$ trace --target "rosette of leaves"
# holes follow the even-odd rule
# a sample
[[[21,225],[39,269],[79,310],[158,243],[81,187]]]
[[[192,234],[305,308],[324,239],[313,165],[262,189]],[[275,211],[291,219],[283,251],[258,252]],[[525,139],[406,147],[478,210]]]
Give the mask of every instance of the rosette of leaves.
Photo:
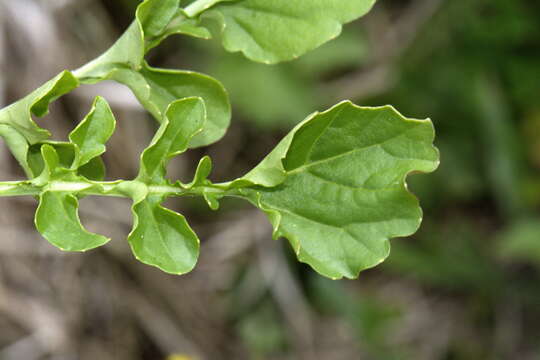
[[[148,51],[173,33],[209,39],[210,33],[203,25],[216,20],[221,26],[224,47],[230,51],[241,51],[252,60],[269,63],[293,59],[338,35],[342,25],[366,13],[373,4],[373,0],[316,0],[291,2],[283,0],[268,1],[256,0],[196,0],[184,8],[179,0],[146,0],[139,5],[134,22],[112,47],[97,58],[77,70],[63,72],[21,100],[0,111],[0,134],[27,175],[28,180],[0,182],[0,196],[34,196],[40,200],[35,219],[37,229],[50,243],[65,251],[84,251],[104,245],[110,239],[84,230],[78,215],[78,200],[86,196],[116,196],[132,198],[133,228],[127,239],[134,254],[140,261],[174,274],[183,274],[194,268],[199,252],[199,240],[183,215],[163,207],[164,200],[172,196],[201,195],[212,209],[217,209],[221,198],[231,196],[243,198],[266,213],[274,228],[274,238],[287,238],[300,260],[330,278],[356,277],[361,270],[377,265],[389,255],[389,238],[413,234],[420,224],[422,216],[418,201],[406,188],[405,177],[412,172],[431,172],[438,166],[438,152],[433,146],[434,130],[430,121],[405,118],[390,106],[372,108],[360,107],[345,101],[326,111],[312,114],[292,130],[261,163],[243,177],[224,183],[214,183],[208,179],[213,165],[209,157],[202,157],[192,182],[186,184],[166,178],[168,160],[192,148],[212,144],[224,135],[230,120],[230,106],[226,92],[218,81],[208,76],[190,71],[158,69],[147,64],[144,59]],[[103,181],[105,171],[101,156],[115,126],[114,116],[105,99],[98,97],[87,115],[63,142],[49,140],[50,134],[35,123],[32,117],[46,114],[50,103],[78,86],[105,80],[115,80],[129,87],[140,102],[160,124],[154,138],[141,155],[139,174],[131,180]]]

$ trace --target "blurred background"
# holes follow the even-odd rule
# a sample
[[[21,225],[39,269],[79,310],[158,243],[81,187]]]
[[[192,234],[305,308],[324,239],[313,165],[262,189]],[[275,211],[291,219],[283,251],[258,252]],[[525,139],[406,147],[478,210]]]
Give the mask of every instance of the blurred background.
[[[344,98],[362,105],[392,104],[407,117],[433,118],[442,162],[436,174],[410,176],[410,187],[420,198],[425,213],[423,225],[415,236],[393,240],[390,258],[377,268],[363,272],[358,280],[330,281],[298,262],[286,241],[271,242],[271,228],[264,216],[245,203],[226,199],[218,212],[211,212],[200,198],[169,201],[167,205],[184,213],[202,240],[201,258],[194,272],[184,276],[171,276],[135,261],[125,240],[132,223],[128,200],[91,198],[82,200],[82,219],[88,228],[114,238],[107,246],[84,254],[64,254],[39,237],[32,224],[36,203],[32,198],[0,198],[0,360],[116,359],[222,360],[229,359],[421,360],[540,359],[540,2],[529,0],[379,0],[373,11],[359,21],[346,26],[341,37],[294,62],[275,66],[253,64],[237,54],[226,54],[216,42],[173,37],[151,53],[148,61],[155,66],[192,69],[218,77],[229,91],[234,111],[231,129],[224,139],[213,146],[188,152],[170,165],[170,176],[189,182],[198,159],[208,153],[214,160],[213,181],[231,180],[251,168],[297,123],[314,110],[323,110]],[[0,107],[17,100],[64,69],[74,69],[104,51],[131,22],[137,0],[0,0]],[[111,83],[83,87],[53,104],[51,114],[38,122],[53,132],[55,139],[63,139],[89,109],[94,95],[102,94],[111,102],[119,123],[105,156],[109,179],[132,178],[137,172],[139,154],[157,127],[124,87]],[[0,141],[0,180],[22,179],[23,173]]]

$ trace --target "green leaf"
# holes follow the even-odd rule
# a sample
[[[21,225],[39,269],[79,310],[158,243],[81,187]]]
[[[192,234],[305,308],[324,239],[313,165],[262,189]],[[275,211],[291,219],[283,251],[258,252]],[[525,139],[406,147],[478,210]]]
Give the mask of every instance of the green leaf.
[[[64,71],[52,79],[24,98],[0,110],[0,136],[3,137],[11,151],[14,155],[27,174],[30,175],[31,171],[29,166],[26,160],[28,147],[23,144],[24,141],[31,145],[47,139],[50,135],[48,131],[39,127],[32,119],[32,115],[39,117],[45,116],[48,112],[48,108],[49,104],[61,96],[71,91],[79,85],[78,81],[69,71]]]
[[[105,144],[112,135],[115,128],[115,118],[107,102],[101,97],[96,97],[90,112],[80,124],[70,133],[69,138],[71,142],[77,146],[76,156],[71,167],[75,169],[86,164],[106,151]]]
[[[216,189],[208,178],[211,172],[212,168],[212,162],[210,156],[204,156],[199,162],[192,182],[186,185],[181,184],[184,188],[189,189],[198,188],[199,192],[204,198],[208,206],[213,210],[217,210],[219,207],[219,201],[223,195],[220,191],[215,191]]]
[[[105,244],[109,239],[97,234],[90,233],[82,227],[78,214],[78,202],[75,192],[61,191],[55,191],[54,186],[55,182],[61,182],[65,180],[74,180],[75,175],[63,166],[63,159],[55,149],[54,144],[43,144],[40,148],[43,164],[43,170],[40,176],[31,181],[34,185],[43,186],[44,190],[40,195],[38,208],[35,217],[35,224],[39,232],[52,244],[65,251],[85,251]],[[61,143],[59,145],[70,145],[73,153],[73,144]]]
[[[203,13],[203,17],[209,17],[219,22],[222,27],[224,48],[232,52],[241,51],[251,60],[266,63],[275,63],[294,59],[336,37],[340,34],[343,25],[367,13],[376,0],[317,0],[301,1],[279,0],[239,0],[230,2],[210,1],[214,6]]]
[[[64,71],[18,102],[12,105],[18,110],[24,112],[28,112],[28,110],[37,117],[42,117],[48,114],[48,108],[50,103],[79,86],[78,80],[74,77],[72,73],[68,71]],[[10,105],[6,110],[11,109]]]
[[[211,38],[211,33],[207,28],[200,26],[198,20],[192,19],[186,19],[181,11],[179,12],[176,19],[168,25],[166,29],[158,36],[154,38],[147,41],[146,47],[147,51],[159,45],[165,39],[172,35],[181,34],[190,36],[206,40]]]
[[[60,158],[57,152],[53,146],[49,144],[43,144],[39,149],[43,163],[42,168],[41,174],[37,178],[33,179],[33,183],[46,185],[45,184],[51,181],[61,177],[57,173],[61,167]]]
[[[199,162],[195,173],[193,181],[187,185],[187,188],[192,188],[198,186],[203,186],[210,183],[208,179],[212,169],[212,162],[210,156],[204,156]]]
[[[107,243],[110,239],[103,236],[91,233],[85,230],[81,224],[78,214],[78,200],[72,193],[62,192],[45,191],[40,196],[40,203],[37,210],[35,218],[35,224],[39,232],[53,245],[65,251],[86,251],[98,247]]]
[[[141,159],[141,166],[138,180],[148,183],[159,184],[165,182],[166,166],[170,158],[186,151],[192,138],[203,129],[206,115],[205,104],[201,98],[193,97],[180,100],[171,103],[166,112],[166,120],[161,126],[148,148],[143,153]]]
[[[150,186],[168,185],[165,177],[167,164],[170,158],[187,150],[189,143],[193,136],[203,129],[205,118],[205,105],[201,98],[188,98],[172,102],[166,112],[165,121],[156,134],[150,145],[142,154],[140,172],[132,188],[125,189],[134,199],[132,210],[135,219],[133,229],[129,236],[128,240],[137,259],[145,263],[158,267],[167,273],[180,274],[188,272],[193,268],[198,258],[199,246],[199,241],[183,216],[170,210],[163,208],[160,204],[163,200],[163,196],[151,195]],[[142,190],[143,182],[148,185],[147,190]]]
[[[169,36],[177,34],[182,34],[204,39],[208,39],[212,36],[207,29],[198,25],[198,21],[189,18],[179,6],[179,0],[148,0],[138,5],[136,17],[141,25],[144,34],[145,44],[145,53],[157,46]]]
[[[393,237],[407,236],[415,232],[420,224],[422,215],[417,199],[408,192],[404,178],[413,171],[430,172],[435,170],[438,165],[438,152],[433,146],[434,131],[430,120],[406,119],[389,106],[374,108],[359,107],[349,102],[343,102],[325,112],[313,115],[295,129],[264,162],[263,171],[284,172],[282,183],[273,187],[251,186],[238,190],[241,194],[267,213],[274,227],[274,237],[287,237],[301,262],[307,263],[320,273],[331,278],[355,278],[361,270],[375,266],[387,258],[390,248],[388,240]]]
[[[247,183],[254,185],[259,185],[267,187],[271,187],[279,185],[286,179],[287,173],[282,162],[292,142],[297,131],[301,128],[314,117],[319,113],[315,113],[307,118],[290,131],[288,135],[284,137],[271,153],[264,158],[257,166],[242,178],[233,182],[234,185],[243,186]]]
[[[141,67],[145,55],[144,38],[142,27],[139,21],[134,21],[121,37],[106,51],[102,55],[73,72],[74,75],[83,83],[88,84],[92,84],[109,79],[112,73],[120,69],[130,69],[136,71]]]
[[[149,265],[155,266],[168,273],[175,274],[183,274],[192,270],[196,264],[199,252],[199,240],[183,216],[170,210],[164,208],[159,205],[162,200],[160,197],[149,197],[133,206],[134,222],[134,227],[128,238],[129,243],[136,258],[140,261]]]
[[[32,178],[43,174],[44,168],[48,174],[51,175],[57,172],[66,175],[74,162],[76,150],[74,144],[66,142],[52,141],[44,141],[44,142],[32,145],[28,151],[27,160],[31,170]],[[50,162],[46,168],[45,160]]]
[[[136,16],[142,27],[145,38],[155,37],[160,35],[171,21],[176,14],[179,7],[180,0],[147,0],[139,5],[137,9]]]
[[[225,134],[230,121],[231,111],[227,93],[221,84],[216,80],[208,76],[199,73],[188,71],[158,69],[145,65],[140,72],[126,71],[120,71],[112,75],[112,78],[130,87],[140,102],[159,122],[163,118],[163,114],[171,102],[188,97],[201,97],[205,102],[207,117],[203,131],[193,138],[189,144],[189,148],[208,145],[218,140]]]

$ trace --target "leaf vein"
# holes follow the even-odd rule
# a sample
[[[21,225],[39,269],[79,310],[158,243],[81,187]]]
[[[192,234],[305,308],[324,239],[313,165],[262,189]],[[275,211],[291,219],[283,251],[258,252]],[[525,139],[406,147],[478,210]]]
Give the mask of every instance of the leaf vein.
[[[399,137],[404,135],[416,127],[416,126],[410,128],[387,139],[383,141],[378,143],[360,147],[326,158],[319,160],[306,164],[294,169],[287,172],[289,174],[293,174],[298,173],[313,166],[319,165],[327,162],[332,161],[351,154],[371,148],[378,146],[382,146],[382,145]],[[395,157],[394,154],[390,156]],[[417,158],[412,160],[418,160]]]

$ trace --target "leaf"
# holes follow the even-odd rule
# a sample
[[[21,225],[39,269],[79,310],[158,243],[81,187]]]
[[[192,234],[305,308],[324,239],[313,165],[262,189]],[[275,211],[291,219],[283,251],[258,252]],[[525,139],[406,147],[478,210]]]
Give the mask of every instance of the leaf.
[[[208,178],[211,172],[212,168],[212,162],[210,156],[204,156],[199,162],[192,182],[186,185],[181,184],[184,188],[189,189],[197,188],[205,200],[210,209],[215,210],[219,209],[219,199],[224,196],[220,192],[222,191],[215,191],[216,189],[211,182]]]
[[[166,166],[170,158],[186,151],[191,139],[203,129],[206,114],[205,111],[205,105],[201,98],[193,97],[180,100],[171,103],[166,112],[166,120],[159,129],[149,147],[143,153],[141,159],[141,167],[139,175],[137,179],[144,182],[156,184],[163,183],[166,170]]]
[[[86,164],[106,151],[105,144],[112,135],[115,128],[115,118],[106,100],[101,97],[96,97],[89,113],[77,127],[70,133],[69,138],[71,142],[77,146],[77,154],[71,168],[76,169]]]
[[[28,175],[30,174],[30,169],[26,159],[27,146],[23,145],[23,139],[31,145],[48,138],[51,134],[46,130],[41,128],[32,120],[32,115],[39,117],[45,116],[48,112],[48,108],[49,104],[61,96],[78,87],[79,83],[77,79],[68,71],[64,71],[22,99],[0,110],[0,136],[2,136],[19,163]]]
[[[62,192],[46,191],[40,195],[40,203],[37,210],[35,218],[35,224],[38,230],[50,243],[64,251],[86,251],[103,245],[111,240],[103,236],[91,233],[85,230],[81,224],[78,214],[78,201],[76,197],[70,193]]]
[[[62,159],[52,145],[48,144],[43,144],[40,149],[43,161],[43,170],[41,175],[32,181],[33,184],[44,186],[44,191],[40,194],[39,201],[39,205],[35,215],[35,225],[39,232],[52,244],[65,251],[85,251],[102,245],[109,241],[106,237],[88,232],[83,228],[78,215],[78,201],[73,192],[61,191],[55,191],[54,186],[54,181],[73,180],[74,176],[69,170],[62,166]]]
[[[41,171],[39,176],[32,180],[33,183],[38,185],[43,186],[53,180],[62,177],[57,175],[57,173],[60,168],[60,158],[58,154],[53,146],[49,144],[44,144],[38,148],[41,156]],[[37,172],[37,167],[33,169]]]
[[[187,188],[192,188],[196,186],[201,186],[205,185],[209,183],[208,176],[210,175],[212,168],[212,162],[210,156],[204,156],[199,162],[195,173],[193,181],[187,185]]]
[[[179,7],[180,0],[149,0],[140,4],[137,9],[136,16],[142,27],[145,38],[148,38],[158,36],[163,32],[176,14]]]
[[[313,117],[317,115],[317,112],[303,121],[290,131],[288,135],[284,137],[271,153],[264,158],[263,161],[247,174],[239,180],[234,181],[232,184],[242,186],[247,182],[254,185],[261,185],[267,187],[272,187],[281,184],[286,178],[287,174],[282,161],[284,159],[297,131],[303,127],[307,122],[311,121]]]
[[[160,33],[151,38],[146,38],[146,49],[147,53],[151,49],[159,45],[160,43],[171,35],[180,34],[186,35],[202,39],[211,39],[211,34],[208,29],[199,25],[199,21],[196,19],[190,19],[183,9],[178,9],[174,15],[173,19],[168,24]]]
[[[179,0],[150,0],[142,3],[137,9],[136,19],[140,22],[144,34],[145,44],[145,53],[157,46],[164,40],[172,35],[178,34],[182,34],[204,39],[212,38],[210,32],[205,28],[198,25],[198,21],[192,19],[188,19],[186,14],[179,7]]]
[[[170,103],[178,99],[195,96],[200,97],[204,100],[207,113],[207,119],[204,130],[193,139],[190,144],[190,148],[208,145],[220,139],[225,133],[230,122],[231,111],[227,93],[221,84],[216,80],[210,77],[196,72],[153,68],[145,64],[141,70],[137,73],[127,70],[119,71],[111,75],[111,78],[128,86],[134,93],[143,106],[160,122],[164,113]]]
[[[275,63],[294,59],[336,37],[340,34],[343,25],[367,13],[376,0],[317,0],[301,1],[279,0],[239,0],[231,2],[224,2],[210,1],[214,6],[203,13],[203,17],[211,18],[219,22],[222,27],[224,47],[229,51],[234,52],[241,51],[247,57],[252,60],[265,63]]]
[[[70,168],[75,156],[75,145],[67,142],[48,141],[31,146],[28,152],[28,162],[31,168],[33,175],[32,177],[39,177],[49,179],[59,179],[63,177],[73,177],[74,175]]]
[[[167,164],[170,158],[187,150],[189,143],[193,136],[203,129],[205,117],[205,105],[201,98],[186,98],[172,103],[167,110],[165,120],[156,134],[150,145],[142,154],[140,173],[136,180],[132,182],[134,187],[126,190],[134,200],[132,211],[135,219],[133,229],[128,238],[133,252],[137,259],[144,263],[155,266],[168,273],[181,274],[191,271],[197,261],[199,250],[199,240],[183,216],[170,210],[163,208],[160,204],[163,200],[163,195],[151,195],[151,187],[168,184],[165,178]],[[142,189],[143,183],[147,184],[147,190]]]
[[[287,237],[301,261],[307,263],[320,273],[331,278],[355,278],[361,270],[377,265],[387,257],[390,249],[388,238],[410,235],[416,231],[421,221],[422,215],[417,199],[408,192],[404,181],[406,176],[413,171],[430,172],[435,170],[438,165],[438,153],[432,144],[434,133],[431,121],[404,118],[390,106],[375,108],[358,107],[349,102],[343,102],[325,112],[313,115],[297,127],[259,167],[259,174],[284,172],[282,183],[276,186],[249,186],[239,190],[241,194],[267,213],[274,227],[274,237]]]
[[[144,35],[140,21],[134,21],[120,38],[106,51],[102,55],[81,67],[73,72],[76,77],[83,83],[88,84],[92,84],[109,79],[112,73],[120,69],[130,69],[136,71],[141,67],[145,55],[144,40]]]
[[[199,252],[199,240],[183,216],[170,210],[163,208],[158,204],[163,200],[159,197],[149,197],[133,206],[134,222],[134,227],[128,238],[129,243],[136,258],[140,261],[149,265],[155,266],[168,273],[175,274],[183,274],[192,270],[196,263]]]
[[[182,34],[198,38],[207,40],[211,38],[211,34],[208,29],[199,25],[197,20],[184,18],[180,12],[179,20],[170,24],[169,25],[162,34],[148,41],[147,42],[146,47],[147,51],[157,46],[167,38],[172,35]]]

